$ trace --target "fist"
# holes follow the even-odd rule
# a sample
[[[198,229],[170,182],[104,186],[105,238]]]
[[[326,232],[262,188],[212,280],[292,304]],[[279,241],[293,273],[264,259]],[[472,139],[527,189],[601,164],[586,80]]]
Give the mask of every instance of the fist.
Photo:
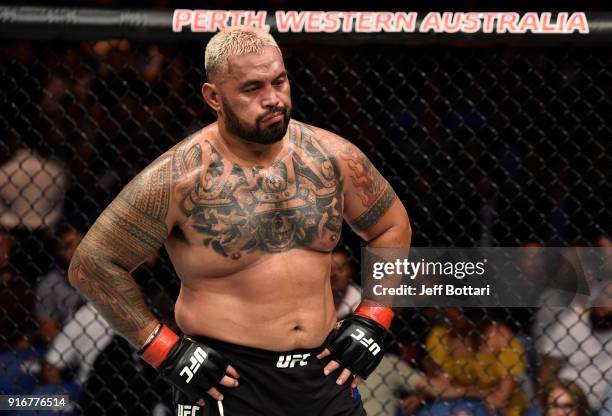
[[[364,379],[368,377],[378,365],[382,359],[384,354],[387,332],[384,327],[375,321],[361,316],[353,315],[339,322],[326,339],[324,345],[330,352],[333,360],[337,362],[340,366],[345,368]]]

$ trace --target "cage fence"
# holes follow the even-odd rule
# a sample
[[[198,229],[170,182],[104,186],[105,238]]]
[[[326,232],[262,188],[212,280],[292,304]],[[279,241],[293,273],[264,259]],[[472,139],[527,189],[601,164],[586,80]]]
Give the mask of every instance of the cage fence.
[[[285,36],[278,36],[291,82],[294,118],[332,131],[356,144],[390,182],[410,213],[414,246],[609,245],[610,205],[612,61],[608,44],[586,44],[578,37],[559,37],[536,45],[510,37],[456,44],[451,35],[434,43],[418,39],[405,43],[359,34],[336,43]],[[135,174],[180,140],[215,120],[202,98],[204,37],[157,34],[148,42],[145,35],[112,37],[93,28],[54,39],[3,29],[0,53],[0,211],[1,317],[0,390],[3,394],[70,394],[74,400],[73,414],[138,414],[171,411],[169,387],[136,356],[132,348],[71,290],[65,277],[66,262],[80,236]],[[433,381],[442,369],[464,385],[491,393],[509,376],[513,386],[504,408],[516,415],[540,405],[540,395],[553,389],[543,382],[549,369],[574,378],[592,411],[603,408],[611,378],[612,339],[592,326],[592,310],[517,308],[454,310],[416,308],[401,310],[393,326],[393,344],[378,371],[360,387],[369,415],[445,411],[434,393],[424,394],[418,386],[421,379]],[[171,319],[180,284],[164,251],[134,272],[155,314]],[[465,349],[485,345],[493,327],[508,329],[512,339],[498,358],[482,351],[465,358]],[[360,239],[347,228],[341,242],[353,262],[359,263]],[[456,409],[477,412],[468,399]]]

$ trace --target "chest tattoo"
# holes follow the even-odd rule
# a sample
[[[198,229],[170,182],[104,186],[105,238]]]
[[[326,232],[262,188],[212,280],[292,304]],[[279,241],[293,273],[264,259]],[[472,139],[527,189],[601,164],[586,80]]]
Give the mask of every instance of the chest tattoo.
[[[179,203],[181,212],[189,218],[193,230],[202,237],[202,243],[224,256],[236,259],[240,258],[242,253],[258,250],[265,252],[280,252],[301,246],[308,247],[325,242],[334,245],[341,228],[342,218],[342,191],[339,170],[334,160],[317,139],[311,130],[303,126],[291,125],[290,130],[290,152],[267,168],[255,167],[243,167],[223,159],[220,153],[208,142],[194,145],[190,148],[175,151],[175,175],[180,175],[184,172],[197,172],[184,192]],[[202,169],[191,169],[201,166],[204,152],[210,162]]]

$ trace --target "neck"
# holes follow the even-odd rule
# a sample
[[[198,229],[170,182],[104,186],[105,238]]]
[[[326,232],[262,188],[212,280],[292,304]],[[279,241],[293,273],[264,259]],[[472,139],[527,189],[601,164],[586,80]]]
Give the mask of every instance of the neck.
[[[256,143],[247,141],[229,132],[223,122],[220,119],[217,123],[220,141],[225,150],[237,158],[244,162],[255,165],[268,165],[274,162],[285,147],[286,139],[286,134],[281,141],[269,144]]]

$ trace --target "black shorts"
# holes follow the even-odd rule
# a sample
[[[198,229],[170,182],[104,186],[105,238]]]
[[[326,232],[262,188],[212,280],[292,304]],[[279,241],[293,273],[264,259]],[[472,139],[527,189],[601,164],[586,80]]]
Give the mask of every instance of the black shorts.
[[[330,358],[320,360],[315,357],[322,349],[303,349],[285,352],[276,352],[236,345],[206,338],[193,338],[217,350],[240,374],[238,388],[217,387],[225,397],[222,403],[205,394],[206,405],[202,408],[190,401],[178,389],[174,390],[174,408],[178,416],[332,416],[365,416],[366,414],[357,390],[350,387],[350,380],[340,387],[335,383],[341,369],[325,377],[322,370]]]

